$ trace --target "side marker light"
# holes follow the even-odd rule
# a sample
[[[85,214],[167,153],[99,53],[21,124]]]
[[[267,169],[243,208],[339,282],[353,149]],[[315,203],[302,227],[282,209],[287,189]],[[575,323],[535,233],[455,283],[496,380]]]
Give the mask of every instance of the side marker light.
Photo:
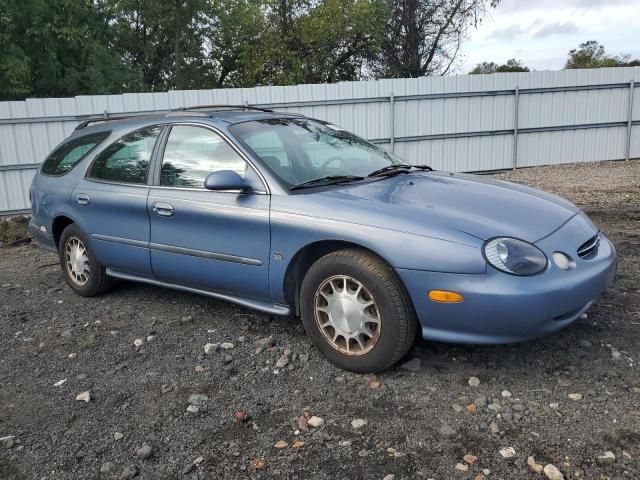
[[[463,296],[456,292],[440,290],[430,290],[428,294],[429,299],[435,302],[444,303],[459,303],[463,301]]]

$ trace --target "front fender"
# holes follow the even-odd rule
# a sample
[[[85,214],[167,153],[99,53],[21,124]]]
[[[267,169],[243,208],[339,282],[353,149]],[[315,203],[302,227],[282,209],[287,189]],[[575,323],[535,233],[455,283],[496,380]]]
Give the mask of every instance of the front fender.
[[[337,220],[328,219],[287,212],[271,211],[272,251],[270,265],[270,295],[281,302],[284,298],[283,286],[285,274],[290,263],[297,253],[308,245],[323,241],[341,241],[359,245],[376,253],[397,269],[424,270],[435,272],[478,274],[486,272],[486,264],[481,253],[482,240],[470,236],[465,244],[448,240],[364,225],[356,225]]]

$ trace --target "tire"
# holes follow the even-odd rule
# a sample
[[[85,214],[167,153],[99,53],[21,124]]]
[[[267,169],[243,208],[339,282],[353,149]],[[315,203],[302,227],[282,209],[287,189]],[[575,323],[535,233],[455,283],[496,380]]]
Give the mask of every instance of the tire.
[[[359,249],[346,249],[329,253],[318,260],[310,267],[303,280],[300,292],[301,318],[305,329],[315,346],[330,362],[343,369],[359,373],[374,373],[384,370],[399,361],[413,345],[417,329],[417,319],[411,302],[405,289],[393,268],[374,254]],[[370,301],[374,304],[361,311]],[[359,337],[360,342],[353,338],[346,340],[354,335]],[[367,324],[363,331],[362,323]]]
[[[86,237],[80,229],[75,224],[71,224],[64,229],[60,238],[58,251],[61,268],[67,284],[79,295],[87,297],[97,296],[107,291],[113,285],[113,280],[106,275],[106,268],[97,261],[89,243]],[[75,247],[78,247],[81,253],[84,248],[84,255],[81,257],[74,257],[73,261],[67,262],[67,253],[69,250],[70,256],[75,254]],[[80,265],[84,266],[80,274]],[[75,270],[72,264],[75,264]]]

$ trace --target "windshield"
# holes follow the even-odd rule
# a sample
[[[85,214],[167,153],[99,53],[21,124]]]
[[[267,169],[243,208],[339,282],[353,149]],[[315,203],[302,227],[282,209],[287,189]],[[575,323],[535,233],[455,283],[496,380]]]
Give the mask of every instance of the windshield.
[[[365,177],[376,170],[396,164],[405,164],[401,160],[382,149],[336,126],[321,122],[302,118],[276,118],[240,123],[230,127],[233,135],[260,158],[267,167],[289,187],[295,186],[326,177]]]

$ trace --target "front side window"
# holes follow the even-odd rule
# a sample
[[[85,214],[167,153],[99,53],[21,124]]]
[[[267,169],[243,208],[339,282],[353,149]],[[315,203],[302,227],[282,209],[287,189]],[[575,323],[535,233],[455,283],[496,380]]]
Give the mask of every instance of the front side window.
[[[353,134],[338,127],[318,121],[302,118],[276,118],[239,123],[229,128],[234,136],[257,156],[274,173],[289,186],[292,186],[329,176],[353,176],[364,177],[377,170],[395,164],[404,164],[401,160],[382,149]]]
[[[90,177],[96,179],[120,183],[145,184],[152,154],[155,143],[161,131],[162,126],[151,126],[132,132],[106,148],[95,160],[91,168]]]
[[[232,170],[245,178],[247,171],[247,165],[243,158],[219,135],[206,128],[194,126],[180,125],[172,127],[165,149],[162,163],[160,185],[172,187],[195,188],[204,188],[204,180],[211,173],[222,170]]]
[[[110,135],[110,131],[91,133],[71,140],[62,145],[49,155],[49,156],[44,162],[42,168],[42,174],[58,176],[64,175],[83,159],[86,155],[94,149]]]

